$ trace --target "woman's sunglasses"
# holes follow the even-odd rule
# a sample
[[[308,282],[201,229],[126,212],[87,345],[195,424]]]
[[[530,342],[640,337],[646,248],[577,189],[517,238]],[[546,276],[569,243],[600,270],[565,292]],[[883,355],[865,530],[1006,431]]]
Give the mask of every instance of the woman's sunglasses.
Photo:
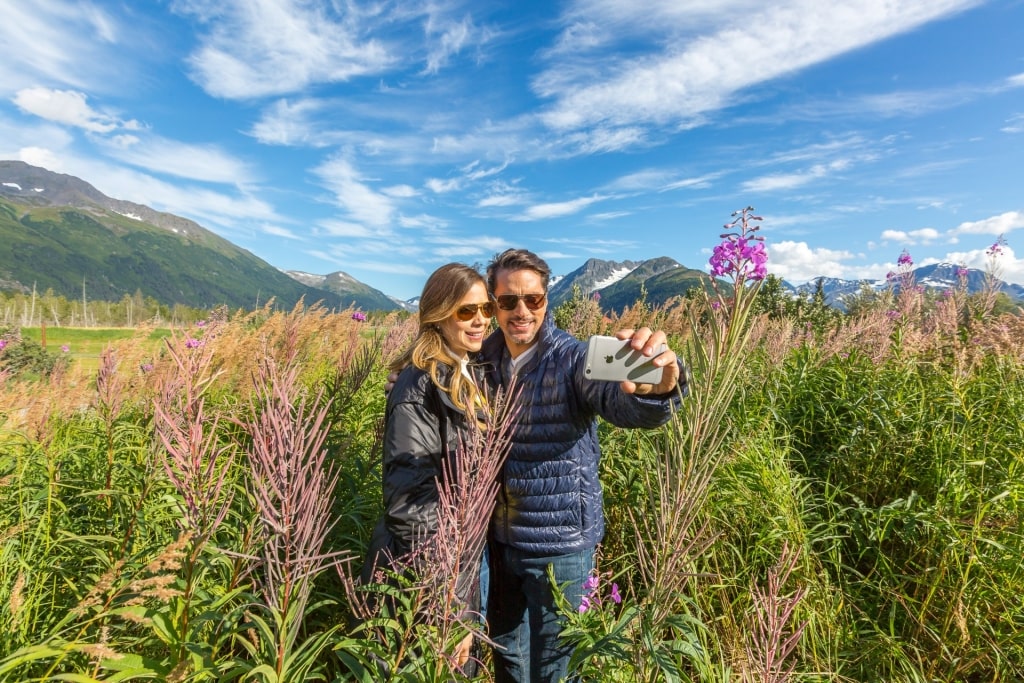
[[[456,318],[460,321],[468,321],[474,318],[479,310],[486,319],[494,316],[494,305],[492,301],[480,304],[471,304],[460,306],[455,312]]]
[[[506,311],[514,310],[521,299],[524,303],[529,311],[536,311],[545,304],[546,294],[527,294],[523,295],[506,294],[493,297],[499,309]]]

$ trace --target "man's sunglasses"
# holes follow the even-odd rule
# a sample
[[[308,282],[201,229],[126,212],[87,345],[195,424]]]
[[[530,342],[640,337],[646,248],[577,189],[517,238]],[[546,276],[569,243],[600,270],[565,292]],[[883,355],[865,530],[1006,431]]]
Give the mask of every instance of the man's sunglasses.
[[[471,304],[460,306],[455,312],[456,318],[460,321],[468,321],[474,318],[479,310],[486,319],[494,316],[494,302],[488,302],[480,304]]]
[[[545,304],[546,294],[528,294],[522,295],[506,294],[493,297],[499,309],[506,311],[514,310],[518,306],[518,302],[522,300],[530,311],[536,311]]]

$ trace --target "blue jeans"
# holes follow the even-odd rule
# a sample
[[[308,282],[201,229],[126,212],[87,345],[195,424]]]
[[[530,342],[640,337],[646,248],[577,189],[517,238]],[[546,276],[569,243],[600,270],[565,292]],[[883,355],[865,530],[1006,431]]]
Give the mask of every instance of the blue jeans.
[[[578,608],[582,599],[582,584],[594,568],[594,549],[589,549],[578,553],[554,556],[538,556],[523,552],[502,544],[495,543],[490,546],[490,591],[487,615],[490,636],[498,646],[493,651],[496,683],[557,683],[565,678],[573,647],[558,640],[563,626],[556,608],[547,568],[551,564],[557,585],[569,584],[564,587],[566,597],[574,609]]]

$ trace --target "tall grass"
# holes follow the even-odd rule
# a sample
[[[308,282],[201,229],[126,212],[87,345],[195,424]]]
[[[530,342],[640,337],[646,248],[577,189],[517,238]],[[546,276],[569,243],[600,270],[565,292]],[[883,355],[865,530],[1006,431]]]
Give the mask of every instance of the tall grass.
[[[737,309],[757,292],[743,285],[725,293],[605,316],[591,299],[562,312],[562,324],[586,333],[645,323],[664,329],[692,374],[690,392],[675,420],[663,430],[633,431],[600,425],[608,529],[588,611],[568,615],[566,633],[577,645],[574,663],[584,681],[1014,681],[1024,679],[1024,546],[1021,522],[1024,478],[1024,318],[993,314],[989,300],[957,290],[936,299],[903,282],[887,297],[819,330]],[[474,675],[453,665],[452,648],[468,632],[487,642],[479,620],[443,600],[458,564],[477,554],[481,519],[454,501],[452,529],[475,529],[474,542],[440,547],[446,553],[376,586],[357,587],[351,579],[380,510],[379,449],[386,363],[413,333],[410,321],[388,320],[375,333],[349,315],[299,307],[289,312],[260,311],[230,318],[221,313],[154,346],[147,330],[106,347],[92,371],[70,366],[46,376],[0,372],[0,680],[487,680],[485,665]],[[496,442],[475,452],[499,452]],[[489,494],[476,488],[477,505]]]

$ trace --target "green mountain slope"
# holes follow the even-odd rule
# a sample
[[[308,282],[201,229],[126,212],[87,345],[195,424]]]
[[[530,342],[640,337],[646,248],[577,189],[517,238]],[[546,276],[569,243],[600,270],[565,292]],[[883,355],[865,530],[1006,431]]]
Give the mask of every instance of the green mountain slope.
[[[327,275],[315,275],[293,271],[285,271],[289,276],[306,285],[330,292],[338,296],[343,303],[367,311],[375,310],[382,311],[391,311],[403,308],[400,304],[390,297],[341,271],[334,272]]]
[[[600,304],[603,309],[621,312],[626,306],[631,306],[641,297],[642,289],[646,289],[646,301],[652,305],[661,305],[673,297],[684,295],[691,288],[709,286],[709,276],[704,272],[684,267],[669,257],[661,257],[645,261],[627,276],[613,284],[600,290]]]
[[[0,273],[0,288],[50,290],[69,298],[81,297],[84,287],[87,298],[114,301],[138,291],[165,304],[205,308],[225,304],[232,308],[253,309],[273,297],[277,305],[292,308],[303,296],[308,305],[320,300],[329,307],[344,306],[336,295],[302,285],[260,259],[192,223],[192,229],[172,231],[94,205],[86,208],[31,206],[0,197]]]

